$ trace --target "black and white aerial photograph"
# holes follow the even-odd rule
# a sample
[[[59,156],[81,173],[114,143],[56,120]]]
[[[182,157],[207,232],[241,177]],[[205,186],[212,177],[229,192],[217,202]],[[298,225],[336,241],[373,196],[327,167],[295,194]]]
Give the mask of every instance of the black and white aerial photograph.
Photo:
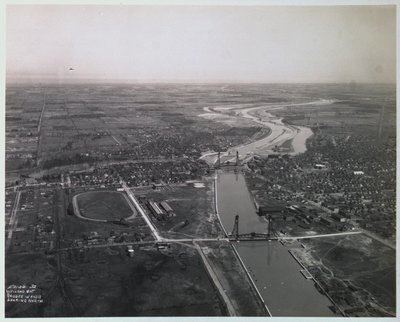
[[[5,18],[4,124],[4,278],[4,318],[218,317],[377,317],[396,318],[396,20],[397,4],[306,5],[220,4],[118,4],[4,4]]]

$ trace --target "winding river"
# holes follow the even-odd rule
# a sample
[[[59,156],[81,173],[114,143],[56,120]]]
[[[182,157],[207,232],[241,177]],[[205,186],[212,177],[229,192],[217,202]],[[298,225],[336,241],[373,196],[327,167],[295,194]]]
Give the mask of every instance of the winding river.
[[[264,156],[274,153],[274,148],[282,146],[286,141],[291,141],[291,149],[288,153],[292,155],[303,153],[306,151],[306,141],[313,133],[310,128],[302,126],[296,126],[283,123],[281,118],[274,116],[269,112],[286,107],[303,106],[316,106],[329,105],[335,102],[335,100],[321,100],[309,102],[300,103],[247,107],[242,105],[222,107],[205,107],[203,111],[208,112],[199,116],[203,117],[212,116],[226,116],[228,111],[232,117],[232,111],[235,118],[251,120],[254,123],[270,129],[270,133],[266,136],[252,142],[233,147],[226,151],[221,153],[221,160],[235,162],[236,150],[239,154],[239,158],[243,159],[254,154]],[[213,152],[204,154],[201,158],[210,164],[214,164],[217,160],[217,153]]]

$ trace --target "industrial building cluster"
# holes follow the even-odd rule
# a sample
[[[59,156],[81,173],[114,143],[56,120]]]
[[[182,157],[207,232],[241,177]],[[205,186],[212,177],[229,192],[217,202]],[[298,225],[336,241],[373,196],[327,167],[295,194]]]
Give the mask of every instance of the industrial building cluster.
[[[266,203],[271,208],[274,203],[278,203],[285,211],[286,218],[290,220],[294,216],[305,229],[310,227],[311,222],[317,220],[323,225],[343,229],[351,227],[351,223],[370,230],[385,238],[395,239],[395,203],[396,159],[395,140],[380,144],[374,137],[356,136],[348,136],[336,137],[333,141],[331,136],[319,134],[305,153],[295,157],[285,156],[271,156],[267,159],[256,158],[248,164],[248,174],[250,187],[255,193],[257,201]],[[269,212],[276,211],[270,208]]]
[[[165,220],[170,217],[176,216],[176,215],[170,205],[165,201],[158,203],[152,200],[148,200],[146,203],[148,208],[153,216],[159,221]],[[142,199],[142,204],[144,201],[142,197]]]

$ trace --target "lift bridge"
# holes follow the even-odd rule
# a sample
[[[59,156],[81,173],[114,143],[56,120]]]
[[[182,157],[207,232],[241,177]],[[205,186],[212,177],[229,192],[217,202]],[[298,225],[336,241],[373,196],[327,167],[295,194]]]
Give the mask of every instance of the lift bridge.
[[[222,151],[218,150],[218,156],[216,161],[214,165],[215,169],[218,169],[224,166],[229,166],[227,167],[234,166],[236,167],[241,165],[240,156],[239,158],[239,153],[240,152],[236,151],[235,162],[226,161],[224,162],[221,161],[221,152]]]
[[[271,216],[267,216],[268,222],[268,232],[266,233],[255,233],[257,232],[244,233],[240,234],[239,231],[239,215],[236,215],[235,218],[234,226],[232,232],[228,234],[228,237],[230,241],[242,241],[273,240],[277,240],[278,238],[272,234],[272,220]]]

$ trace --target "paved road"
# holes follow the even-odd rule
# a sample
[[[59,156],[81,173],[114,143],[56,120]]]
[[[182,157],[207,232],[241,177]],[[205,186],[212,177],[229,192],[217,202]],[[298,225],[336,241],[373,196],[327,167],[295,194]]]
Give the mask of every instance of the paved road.
[[[139,212],[149,227],[152,233],[156,240],[162,240],[162,238],[158,233],[158,231],[151,221],[150,219],[145,212],[136,199],[134,195],[125,182],[121,179],[121,181],[120,182],[124,190]]]
[[[9,246],[10,248],[13,233],[17,225],[18,220],[17,215],[16,217],[19,207],[21,193],[22,192],[18,191],[17,192],[13,206],[11,213],[8,230],[8,234],[6,242],[6,249],[8,250]]]
[[[363,229],[361,229],[362,232],[369,237],[378,241],[392,249],[396,250],[396,246],[394,245],[390,242],[380,237],[373,233]]]
[[[117,144],[117,145],[121,145],[121,144],[112,134],[111,136]]]
[[[173,242],[177,241],[182,242],[227,242],[231,241],[227,238],[193,238],[175,239],[161,238],[162,241],[167,242]]]
[[[42,122],[43,117],[46,105],[46,95],[44,92],[43,97],[43,104],[40,116],[38,123],[38,125],[37,129],[38,135],[40,135]]]
[[[89,248],[112,247],[118,246],[137,245],[146,245],[156,244],[157,242],[172,243],[191,243],[196,244],[196,242],[236,242],[236,240],[231,240],[228,238],[189,238],[175,239],[165,238],[158,236],[159,238],[155,240],[150,241],[132,242],[128,242],[108,244],[101,244],[86,246],[72,247],[60,249],[61,250],[66,250],[80,248]],[[363,231],[352,231],[350,232],[345,232],[328,234],[324,234],[305,236],[283,236],[277,237],[277,240],[295,240],[299,239],[320,238],[343,236],[350,235],[363,234]]]
[[[136,242],[111,243],[90,245],[75,246],[60,248],[59,251],[66,251],[74,249],[87,248],[94,248],[113,247],[124,246],[133,245],[131,246],[138,245],[154,245],[159,242],[166,243],[177,243],[181,244],[184,243],[207,242],[229,242],[229,239],[225,238],[197,238],[175,239],[169,239],[161,237],[159,240],[144,241]]]
[[[280,236],[279,235],[278,240],[286,240],[303,239],[316,238],[331,237],[349,235],[361,234],[364,232],[360,231],[351,231],[347,232],[335,233],[327,234],[323,234],[304,236]]]
[[[66,247],[58,249],[58,251],[67,251],[75,249],[77,249],[88,248],[86,249],[96,248],[115,247],[132,245],[152,245],[156,243],[156,241],[152,240],[152,241],[132,242],[127,242],[107,244],[100,244],[88,245],[76,246]]]
[[[38,137],[37,146],[37,157],[36,164],[37,166],[40,164],[41,156],[41,151],[42,141],[41,137],[42,137],[41,133],[41,129],[43,117],[45,111],[46,105],[46,95],[44,92],[43,97],[43,104],[39,120],[38,119],[37,133]]]

